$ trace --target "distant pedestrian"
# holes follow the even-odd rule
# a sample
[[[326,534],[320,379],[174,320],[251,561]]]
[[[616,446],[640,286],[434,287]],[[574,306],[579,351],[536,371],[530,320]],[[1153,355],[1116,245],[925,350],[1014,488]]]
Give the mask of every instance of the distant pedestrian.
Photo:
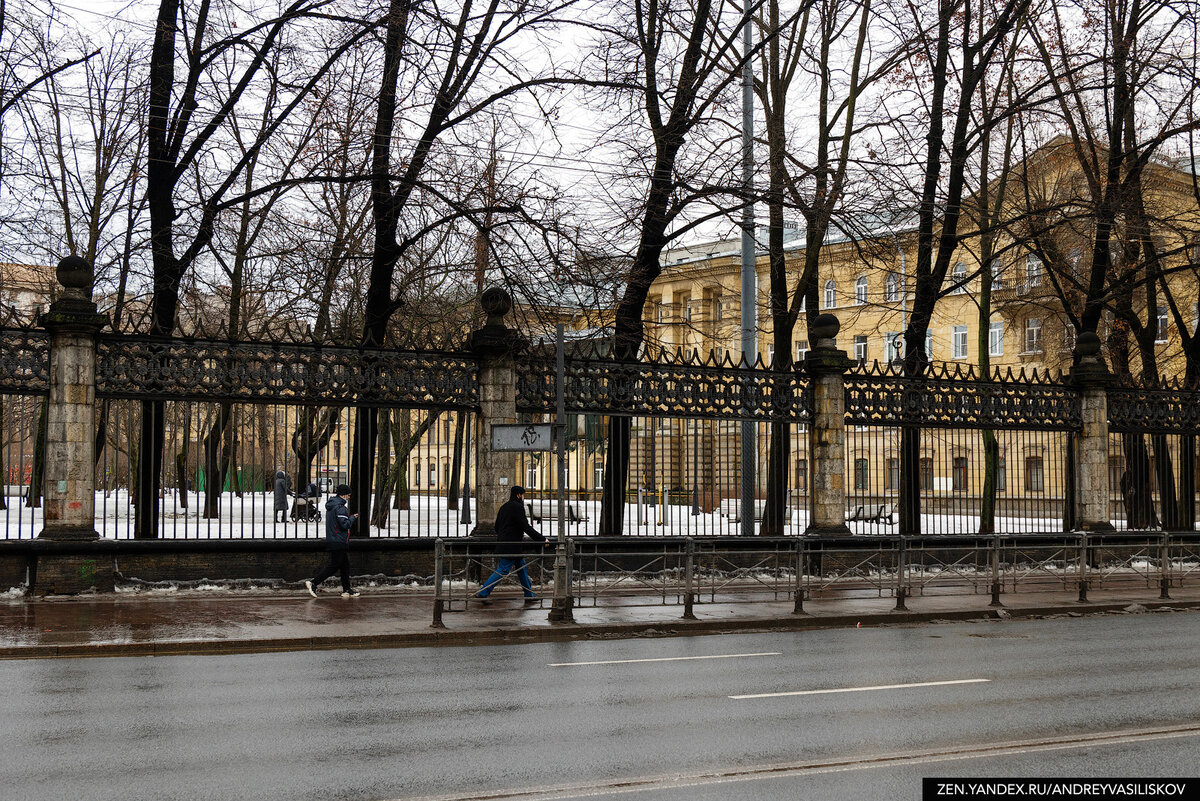
[[[352,489],[344,484],[336,487],[333,494],[326,503],[326,548],[329,553],[329,561],[313,579],[305,582],[305,586],[310,595],[317,597],[320,584],[335,573],[340,573],[342,588],[342,598],[357,597],[361,594],[351,587],[348,551],[348,546],[350,531],[359,514],[349,514],[347,505]]]
[[[523,498],[525,490],[520,486],[513,486],[510,491],[510,498],[499,510],[495,524],[498,542],[496,553],[500,558],[495,571],[484,583],[480,590],[473,596],[486,605],[491,605],[487,599],[496,584],[515,570],[523,590],[526,604],[538,601],[528,574],[521,544],[525,535],[536,541],[540,541],[544,547],[549,547],[552,543],[531,526],[526,515]]]
[[[274,490],[274,513],[273,518],[274,522],[286,522],[289,507],[288,502],[288,496],[291,491],[290,480],[286,473],[282,470],[275,473]]]

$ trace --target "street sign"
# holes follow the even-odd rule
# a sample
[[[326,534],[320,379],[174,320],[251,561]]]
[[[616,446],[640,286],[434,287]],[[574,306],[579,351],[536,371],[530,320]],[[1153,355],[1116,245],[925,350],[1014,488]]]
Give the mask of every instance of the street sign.
[[[493,424],[491,428],[491,446],[493,451],[552,451],[554,447],[554,437],[553,424],[547,423],[537,424]]]

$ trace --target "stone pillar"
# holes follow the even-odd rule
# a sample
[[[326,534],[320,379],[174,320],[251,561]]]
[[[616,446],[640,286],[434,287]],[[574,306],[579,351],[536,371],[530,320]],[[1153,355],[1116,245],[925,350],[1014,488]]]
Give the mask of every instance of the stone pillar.
[[[514,353],[527,345],[525,340],[504,325],[503,318],[512,308],[511,298],[504,289],[493,287],[483,291],[481,305],[488,316],[484,326],[470,335],[468,345],[479,363],[479,396],[480,406],[475,425],[476,463],[476,523],[472,536],[495,536],[495,518],[500,506],[508,500],[511,487],[519,482],[517,475],[517,454],[513,452],[492,452],[491,447],[491,425],[496,424],[512,424],[517,422]]]
[[[851,533],[845,522],[846,493],[845,484],[845,419],[844,374],[853,361],[837,348],[835,339],[841,325],[833,314],[821,314],[811,332],[815,340],[815,346],[805,357],[804,368],[810,379],[812,402],[810,427],[812,471],[812,516],[805,533],[814,536],[845,536]]]
[[[1076,529],[1083,531],[1113,531],[1108,512],[1109,497],[1107,457],[1109,433],[1108,429],[1106,388],[1111,377],[1099,358],[1101,343],[1096,333],[1084,332],[1077,339],[1077,362],[1068,375],[1081,394],[1082,431],[1077,439],[1075,490]]]
[[[95,526],[95,369],[97,333],[108,322],[91,300],[92,267],[80,257],[66,257],[57,264],[56,275],[65,292],[38,321],[51,334],[49,394],[46,437],[44,499],[44,527],[37,537],[41,540],[94,540],[100,538]],[[92,556],[72,554],[68,550],[38,556],[33,589],[39,593],[73,593],[89,589],[112,590],[113,578],[111,560]]]

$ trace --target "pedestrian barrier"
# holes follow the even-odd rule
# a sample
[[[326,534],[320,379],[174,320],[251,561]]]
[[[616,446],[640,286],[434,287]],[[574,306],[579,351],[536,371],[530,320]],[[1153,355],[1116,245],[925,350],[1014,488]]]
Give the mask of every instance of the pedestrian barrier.
[[[1169,598],[1170,588],[1200,584],[1200,535],[1188,534],[1116,532],[1111,534],[1077,533],[1035,535],[954,537],[732,538],[721,540],[682,538],[654,541],[567,537],[563,542],[568,562],[566,596],[574,607],[682,606],[684,617],[693,618],[696,605],[794,601],[794,611],[801,614],[806,600],[841,597],[895,598],[897,611],[907,609],[907,600],[924,596],[991,593],[993,605],[1001,606],[1004,594],[1074,591],[1086,602],[1089,589],[1160,588],[1160,598]],[[442,614],[466,609],[478,601],[472,597],[495,566],[494,542],[439,540],[435,544],[434,626],[442,626]],[[531,550],[525,559],[540,605],[554,597],[554,554]],[[491,598],[521,600],[522,595],[514,577],[498,584]]]

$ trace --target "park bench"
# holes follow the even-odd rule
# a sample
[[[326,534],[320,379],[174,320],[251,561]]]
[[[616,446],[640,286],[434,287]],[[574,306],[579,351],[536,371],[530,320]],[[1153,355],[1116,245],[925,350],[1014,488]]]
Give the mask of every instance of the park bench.
[[[853,507],[847,517],[848,522],[871,522],[893,525],[894,506],[890,504],[881,504],[879,505],[861,505]]]
[[[540,522],[544,519],[553,520],[557,519],[558,507],[558,500],[534,500],[526,502],[528,516],[531,522]],[[587,516],[582,514],[577,504],[567,501],[566,508],[567,522],[577,524],[588,520]]]
[[[741,522],[740,501],[736,499],[724,499],[720,505],[720,513],[722,517],[731,518],[736,522]],[[762,520],[766,504],[765,500],[755,500],[753,504],[754,519],[758,522]],[[785,505],[785,520],[790,520],[792,515],[792,509],[790,503]]]

